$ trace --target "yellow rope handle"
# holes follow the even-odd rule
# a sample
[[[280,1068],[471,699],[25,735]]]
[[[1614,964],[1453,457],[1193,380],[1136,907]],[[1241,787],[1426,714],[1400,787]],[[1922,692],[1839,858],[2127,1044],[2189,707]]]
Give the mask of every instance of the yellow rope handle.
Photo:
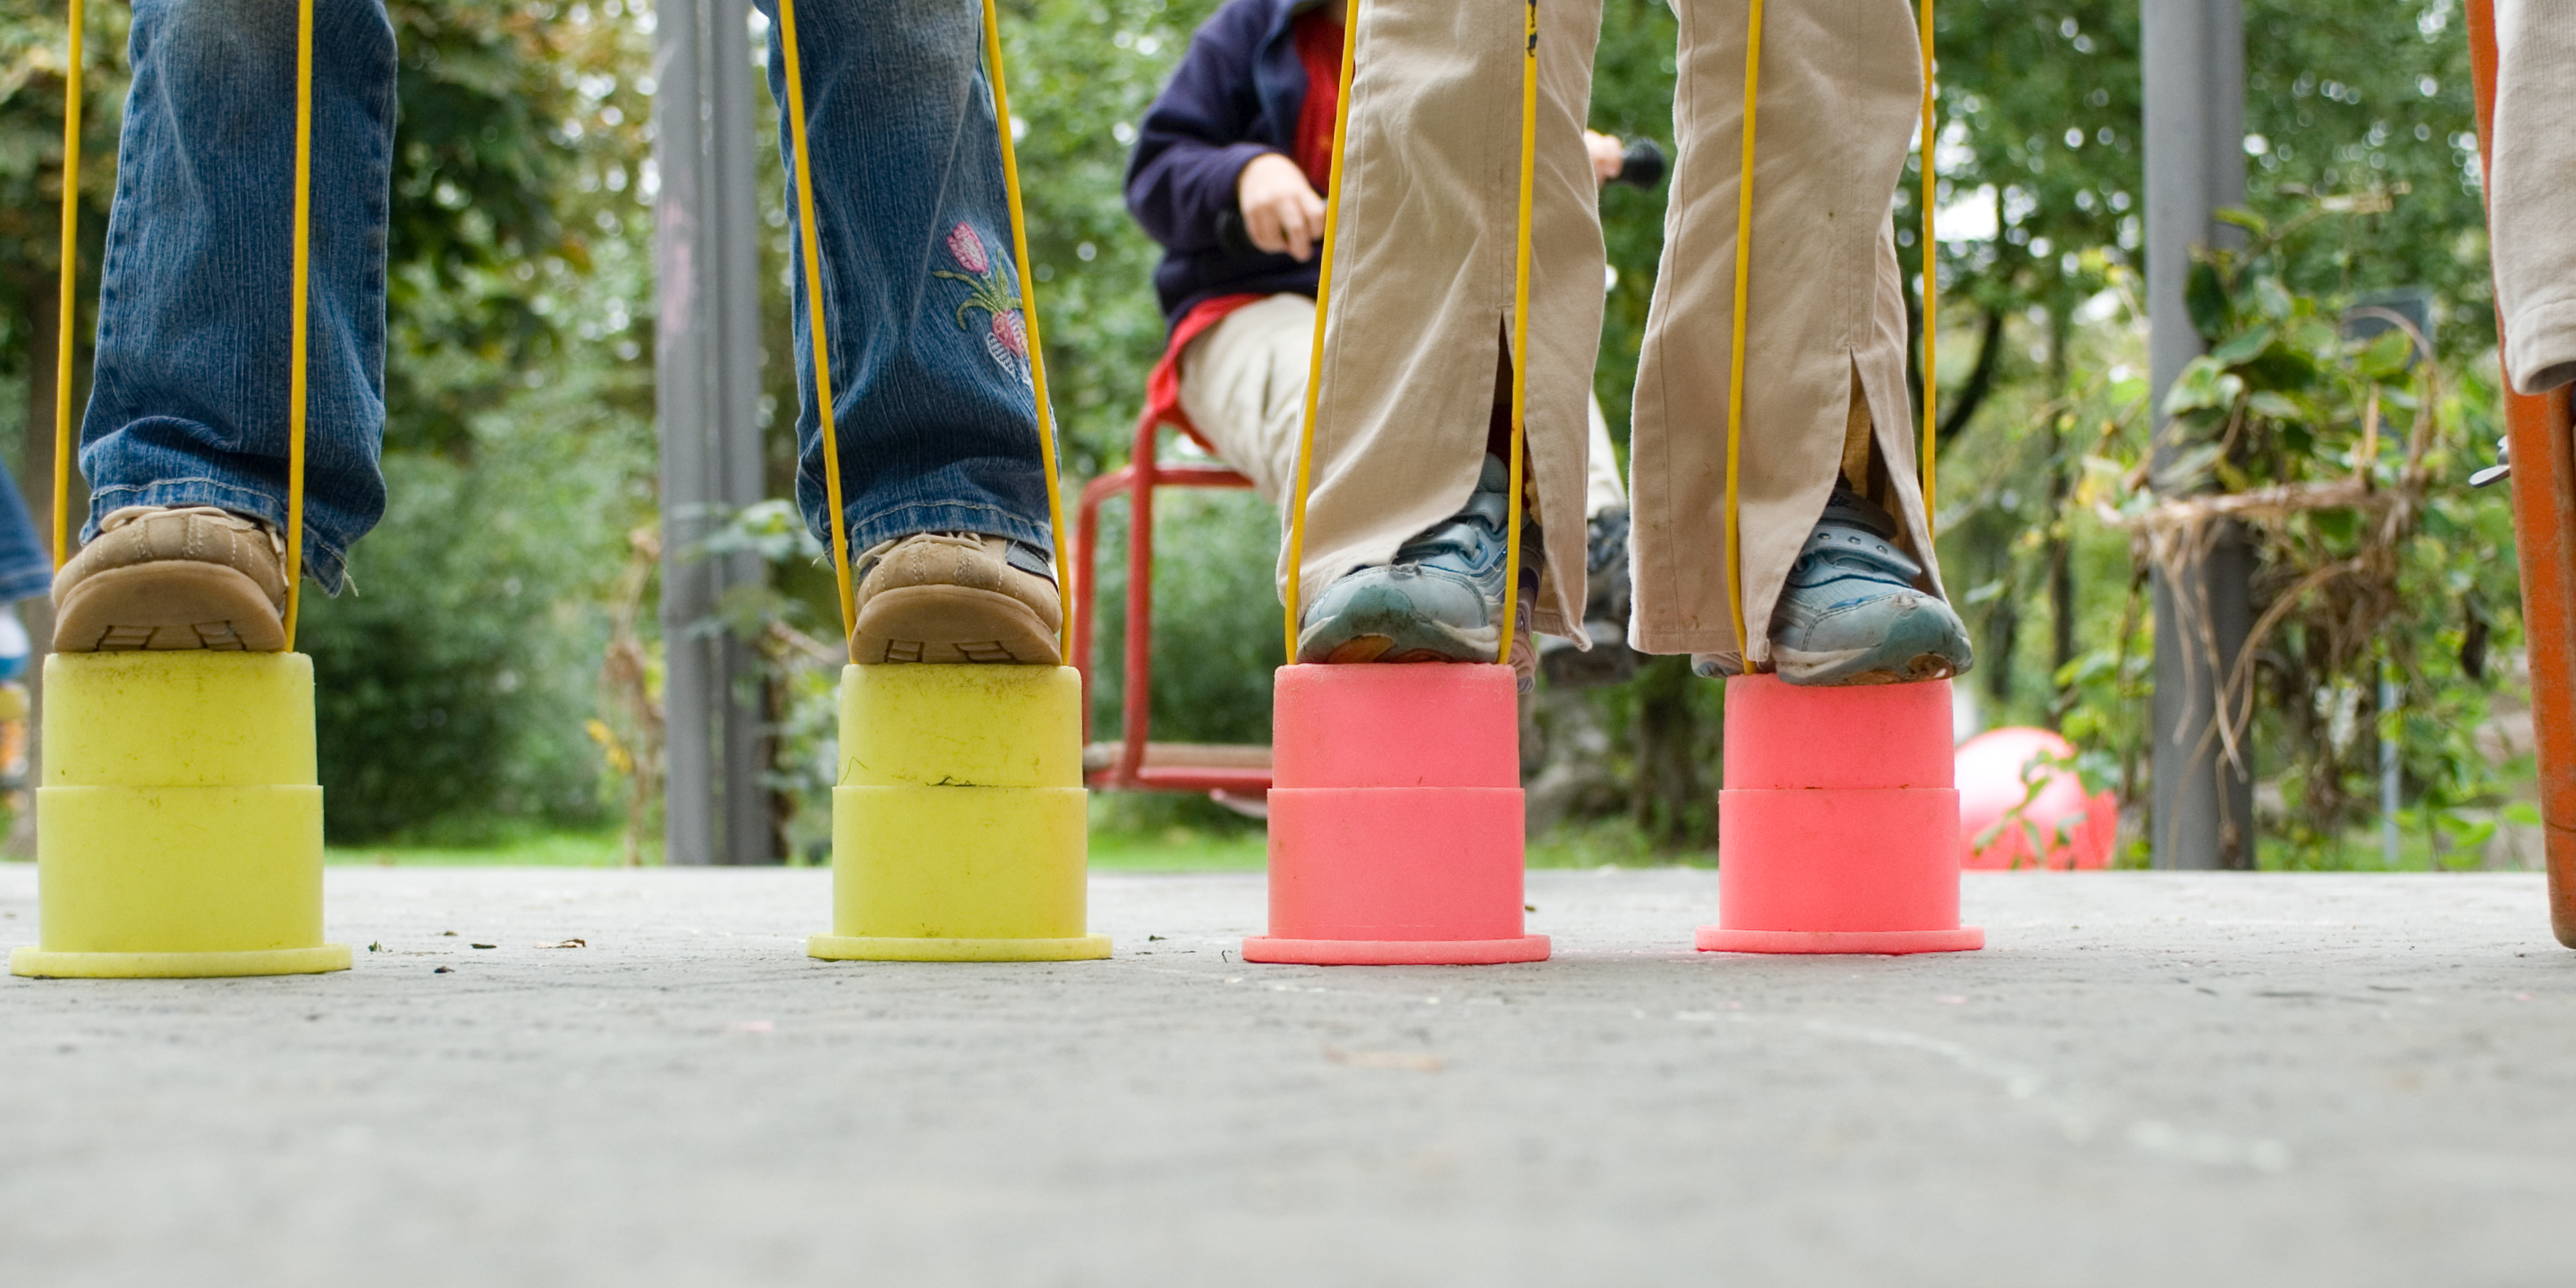
[[[1739,482],[1746,357],[1746,333],[1748,310],[1749,258],[1746,253],[1752,229],[1757,106],[1764,0],[1750,0],[1736,233],[1733,244],[1733,286],[1730,371],[1728,396],[1725,515],[1725,545],[1740,672],[1750,674],[1750,656],[1746,620],[1746,602],[1741,583]]]
[[[1509,469],[1511,507],[1506,516],[1506,577],[1497,664],[1509,665],[1516,636],[1523,508],[1525,419],[1529,360],[1528,340],[1534,194],[1534,167],[1538,97],[1537,74],[1538,21],[1537,0],[1525,0],[1525,25],[1515,279]]]
[[[1060,657],[1071,663],[1073,618],[1064,586],[1070,574],[1054,426],[1048,395],[1015,150],[995,0],[984,0],[983,10],[988,71],[994,101],[1020,291],[1049,509],[1053,560],[1058,573],[1060,612]]]
[[[64,116],[65,137],[62,182],[55,445],[53,487],[53,564],[58,571],[70,556],[69,481],[72,462],[72,397],[76,336],[76,293],[78,250],[79,176],[81,163],[81,118],[84,94],[84,54],[85,0],[69,0]]]
[[[291,324],[292,328],[289,421],[289,458],[286,506],[286,604],[283,621],[286,651],[294,651],[300,603],[308,390],[311,194],[311,106],[314,18],[314,0],[299,0],[297,62],[294,216]]]
[[[779,0],[779,17],[805,283],[810,344],[813,362],[833,558],[845,648],[855,629],[855,608],[846,517],[844,512],[830,367],[828,337],[794,0]]]
[[[1355,61],[1356,35],[1366,0],[1351,0],[1346,16],[1337,103],[1316,300],[1315,325],[1290,522],[1288,572],[1284,591],[1286,660],[1293,664],[1298,655],[1305,524],[1323,363],[1329,299],[1343,183],[1344,159]]]
[[[1920,471],[1927,533],[1934,533],[1935,514],[1937,368],[1935,363],[1937,328],[1937,243],[1934,238],[1935,204],[1937,198],[1934,67],[1934,0],[1920,0],[1920,17],[1923,90],[1920,153],[1922,222],[1923,392]]]

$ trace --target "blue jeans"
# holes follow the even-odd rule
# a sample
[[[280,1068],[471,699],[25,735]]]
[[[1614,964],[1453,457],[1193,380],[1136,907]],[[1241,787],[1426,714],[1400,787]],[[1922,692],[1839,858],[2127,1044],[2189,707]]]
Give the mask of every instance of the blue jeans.
[[[0,609],[23,599],[46,593],[51,586],[53,569],[44,541],[35,530],[33,521],[8,471],[0,466]]]
[[[980,11],[974,1],[810,0],[799,15],[825,276],[844,498],[855,547],[918,531],[970,530],[1047,543],[1047,511],[993,116],[979,67]],[[94,495],[84,541],[105,514],[128,505],[214,505],[284,525],[291,290],[295,6],[278,0],[135,0],[130,38],[131,83],[104,264],[94,381],[78,454]],[[380,0],[316,0],[311,319],[305,516],[306,570],[330,591],[341,585],[348,549],[381,518],[386,254],[396,46]],[[798,501],[819,536],[827,514],[799,252],[796,327],[800,388]],[[784,100],[782,61],[772,38],[772,89]]]
[[[920,531],[973,531],[1049,545],[1050,533],[1025,327],[991,95],[981,65],[982,28],[980,0],[803,0],[796,11],[821,252],[836,435],[852,550]],[[795,351],[800,392],[798,503],[818,538],[829,540],[808,300],[776,0],[757,0],[772,21],[768,68],[789,178]]]
[[[94,494],[84,541],[106,513],[127,506],[215,505],[284,526],[291,340],[296,5],[278,0],[134,0],[130,39],[131,82],[102,274],[96,362],[78,457]],[[327,590],[339,588],[348,547],[381,517],[385,498],[378,462],[384,419],[385,271],[396,64],[394,34],[377,0],[318,0],[316,7],[308,420],[305,511],[307,568]]]

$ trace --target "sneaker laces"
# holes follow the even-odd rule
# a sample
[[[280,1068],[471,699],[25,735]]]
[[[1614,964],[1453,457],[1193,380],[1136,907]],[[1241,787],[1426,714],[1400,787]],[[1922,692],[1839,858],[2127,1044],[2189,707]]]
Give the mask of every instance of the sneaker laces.
[[[1505,534],[1511,512],[1508,468],[1500,458],[1486,455],[1475,490],[1458,512],[1409,539],[1398,548],[1391,563],[1451,573],[1476,581],[1495,602],[1494,613],[1500,615],[1501,572],[1509,557]],[[1537,557],[1543,553],[1541,526],[1533,521],[1522,525],[1523,587],[1534,590],[1537,580]]]
[[[909,534],[880,542],[860,553],[854,562],[851,574],[853,583],[862,581],[884,557],[913,536],[927,536],[980,543],[992,534],[962,531]],[[1053,584],[1056,580],[1052,564],[1052,552],[1016,538],[1005,538],[1004,562],[1008,566],[1041,578]]]
[[[1923,574],[1923,567],[1894,544],[1898,526],[1885,510],[1838,483],[1826,508],[1789,573],[1786,583],[1793,588],[1812,589],[1847,580],[1910,588]]]
[[[282,558],[286,551],[285,539],[280,531],[263,519],[215,506],[160,506],[139,505],[120,507],[99,519],[98,531],[101,536],[147,519],[164,515],[205,515],[258,530],[267,537],[274,553]]]

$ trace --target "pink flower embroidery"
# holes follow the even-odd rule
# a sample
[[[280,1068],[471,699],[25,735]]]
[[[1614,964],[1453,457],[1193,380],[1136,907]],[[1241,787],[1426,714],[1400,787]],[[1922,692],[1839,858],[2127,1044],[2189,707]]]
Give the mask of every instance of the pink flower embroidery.
[[[992,316],[991,332],[1009,352],[1016,357],[1024,360],[1029,355],[1025,322],[1020,310],[1015,309]]]
[[[970,273],[981,275],[989,272],[990,262],[980,235],[968,224],[960,222],[947,234],[945,246],[958,264]]]
[[[968,318],[971,311],[982,308],[988,315],[988,325],[980,337],[985,350],[999,367],[1025,384],[1031,383],[1032,373],[1026,323],[1021,295],[990,257],[983,239],[970,225],[958,222],[944,237],[944,247],[964,272],[934,269],[931,276],[965,283],[971,294],[955,310],[960,328],[975,336],[976,330]]]

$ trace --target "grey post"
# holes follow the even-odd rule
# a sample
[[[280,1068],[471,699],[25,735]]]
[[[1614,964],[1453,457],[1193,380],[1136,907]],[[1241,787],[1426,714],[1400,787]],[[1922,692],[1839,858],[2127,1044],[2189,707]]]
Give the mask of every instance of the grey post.
[[[655,154],[659,174],[657,264],[659,288],[658,389],[663,527],[661,620],[666,646],[666,860],[675,864],[756,863],[774,860],[766,792],[759,781],[764,733],[755,659],[745,647],[704,628],[726,588],[762,577],[756,556],[701,559],[692,550],[718,513],[762,500],[763,451],[758,420],[759,354],[753,100],[747,5],[740,0],[681,0],[662,4],[656,26]]]
[[[2244,202],[2244,42],[2241,0],[2144,0],[2142,16],[2146,191],[2145,205],[2151,385],[2157,404],[2185,365],[2203,351],[2184,302],[2192,247],[2222,245],[2235,231],[2214,219],[2214,211]],[[2213,731],[2215,689],[2224,673],[2213,673],[2212,651],[2221,667],[2232,666],[2250,628],[2250,551],[2233,528],[2223,531],[2206,561],[2169,580],[2159,572],[2154,586],[2156,671],[2153,710],[2153,866],[2184,869],[2251,868],[2254,856],[2251,780],[2228,762]],[[2157,466],[2174,454],[2158,414]]]

